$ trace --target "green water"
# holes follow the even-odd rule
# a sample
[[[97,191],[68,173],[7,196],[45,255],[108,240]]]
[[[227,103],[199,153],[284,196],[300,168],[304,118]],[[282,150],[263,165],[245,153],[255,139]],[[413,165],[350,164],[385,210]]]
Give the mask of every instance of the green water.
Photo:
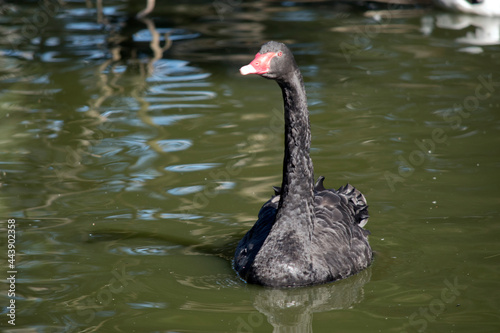
[[[430,9],[373,13],[326,3],[305,4],[227,1],[200,1],[178,5],[159,5],[148,21],[132,23],[123,17],[141,9],[142,2],[106,1],[102,9],[89,2],[75,1],[64,4],[35,2],[0,5],[0,185],[1,307],[0,327],[7,332],[496,332],[500,327],[500,229],[499,218],[500,118],[500,42],[464,41],[483,36],[488,27],[498,31],[500,20],[448,14]],[[250,61],[262,42],[274,39],[289,43],[302,70],[308,92],[313,145],[311,153],[317,176],[325,175],[327,187],[338,187],[348,182],[363,191],[370,205],[370,242],[376,253],[374,264],[360,275],[328,285],[290,290],[275,290],[244,284],[230,267],[235,244],[254,223],[260,206],[273,194],[271,185],[280,185],[283,130],[281,93],[275,83],[258,77],[241,77],[237,69]],[[8,229],[15,224],[15,266],[8,268]],[[163,57],[154,57],[148,25],[160,33]],[[11,299],[15,300],[15,327],[7,321]],[[15,297],[9,296],[11,270],[16,270]]]

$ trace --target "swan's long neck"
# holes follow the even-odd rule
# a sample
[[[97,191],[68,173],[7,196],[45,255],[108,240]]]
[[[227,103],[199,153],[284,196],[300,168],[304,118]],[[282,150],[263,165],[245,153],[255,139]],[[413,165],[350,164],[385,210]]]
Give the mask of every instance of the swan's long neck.
[[[312,224],[311,222],[314,217],[313,204],[314,200],[313,193],[313,166],[309,155],[311,138],[306,94],[302,77],[298,68],[285,80],[277,81],[283,92],[285,121],[285,150],[283,166],[283,177],[281,191],[281,196],[276,221],[285,222],[284,220],[293,220],[297,221],[297,217],[301,217],[301,222],[309,230]]]

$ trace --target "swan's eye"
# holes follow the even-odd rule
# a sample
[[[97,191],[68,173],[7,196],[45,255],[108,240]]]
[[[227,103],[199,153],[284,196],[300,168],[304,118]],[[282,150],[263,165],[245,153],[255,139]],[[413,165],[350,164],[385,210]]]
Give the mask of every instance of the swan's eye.
[[[258,66],[260,65],[260,62],[256,61],[258,62],[255,62],[255,65]]]
[[[279,51],[277,54],[278,57],[281,57],[282,55],[282,51]]]

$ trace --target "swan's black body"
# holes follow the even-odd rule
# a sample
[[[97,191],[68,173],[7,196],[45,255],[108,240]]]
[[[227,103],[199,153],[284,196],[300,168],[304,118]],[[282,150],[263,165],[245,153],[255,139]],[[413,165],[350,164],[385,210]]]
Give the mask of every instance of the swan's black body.
[[[240,276],[248,282],[275,287],[288,287],[303,286],[324,283],[344,278],[357,273],[371,264],[373,254],[367,239],[369,232],[363,228],[368,219],[367,204],[363,195],[349,184],[337,190],[323,188],[323,176],[314,185],[313,166],[309,154],[311,139],[306,96],[302,76],[289,49],[283,43],[269,42],[262,46],[254,61],[240,70],[244,74],[254,73],[277,81],[282,90],[284,102],[285,124],[285,148],[282,187],[274,189],[276,193],[260,210],[257,222],[238,244],[235,254],[234,267]]]

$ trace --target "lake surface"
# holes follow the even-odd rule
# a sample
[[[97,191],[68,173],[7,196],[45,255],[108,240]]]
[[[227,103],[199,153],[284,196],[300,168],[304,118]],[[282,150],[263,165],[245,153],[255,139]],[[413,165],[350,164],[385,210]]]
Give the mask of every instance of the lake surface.
[[[500,19],[450,14],[429,8],[374,10],[337,5],[331,2],[303,4],[288,2],[197,1],[159,5],[148,19],[132,19],[146,2],[107,1],[103,2],[21,2],[0,5],[0,220],[2,259],[1,326],[4,332],[496,332],[500,329],[500,41],[498,37]],[[272,39],[289,44],[304,75],[309,98],[314,174],[326,176],[325,186],[338,188],[348,182],[363,191],[370,205],[370,242],[376,253],[373,265],[360,274],[332,284],[291,290],[273,290],[243,283],[232,269],[231,260],[237,242],[254,223],[259,209],[281,182],[283,127],[281,94],[275,82],[240,75],[237,69],[251,61],[262,43]],[[8,267],[8,230],[16,229],[14,266]],[[15,299],[15,326],[8,323],[9,303]],[[9,271],[15,271],[15,297],[7,296],[12,287]]]

